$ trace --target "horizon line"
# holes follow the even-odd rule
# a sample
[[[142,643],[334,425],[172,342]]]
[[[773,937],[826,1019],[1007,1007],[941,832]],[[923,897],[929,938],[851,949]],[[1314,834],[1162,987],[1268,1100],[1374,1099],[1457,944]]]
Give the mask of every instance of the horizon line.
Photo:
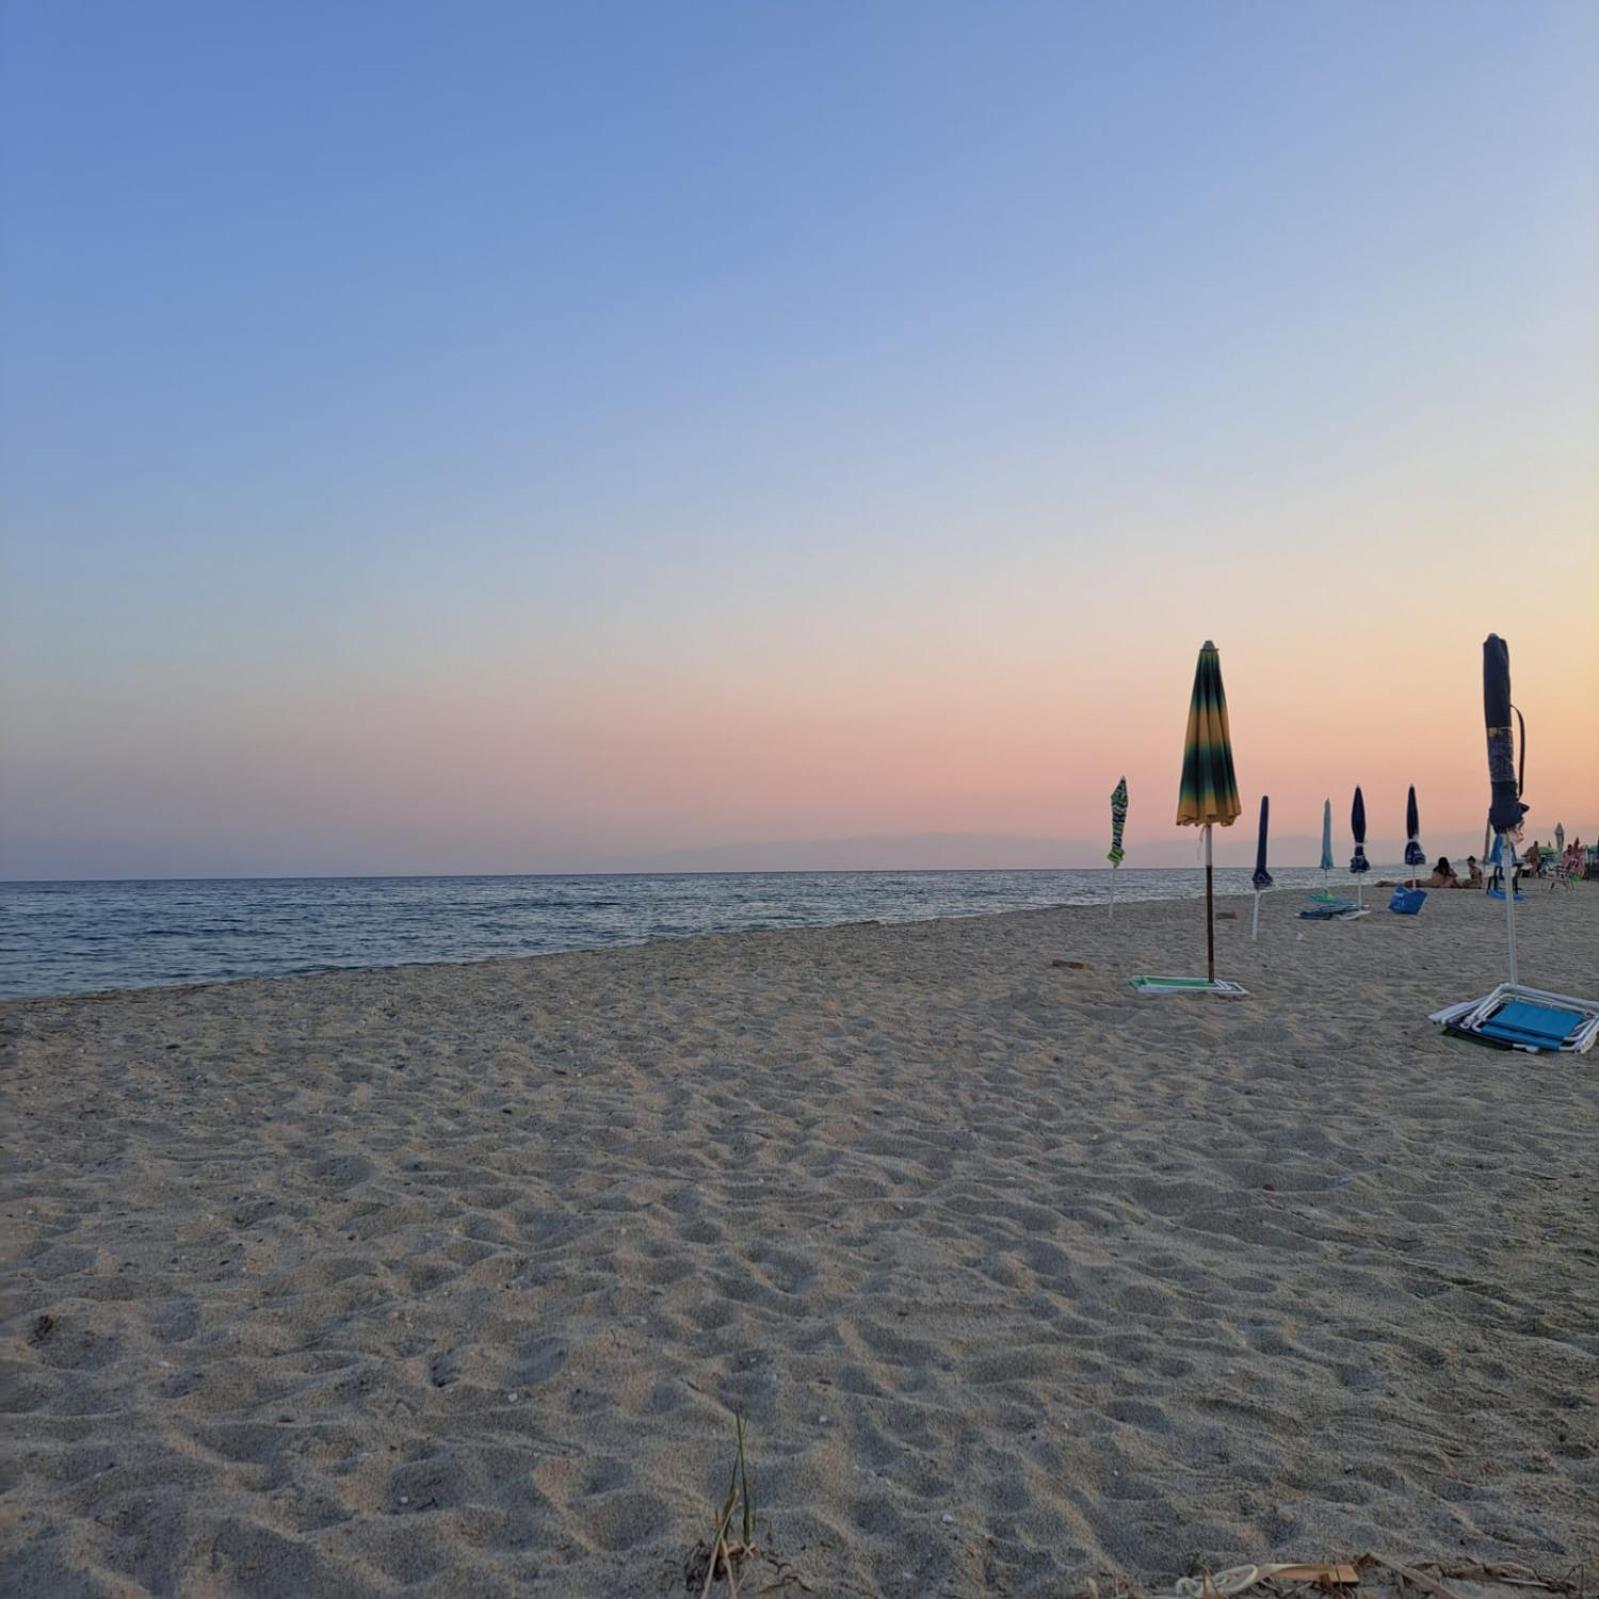
[[[269,874],[245,873],[107,877],[103,876],[0,878],[0,888],[74,885],[154,883],[402,881],[541,878],[548,879],[574,878],[752,876],[952,875],[978,873],[1029,875],[1076,872],[1141,872],[1204,871],[1202,861],[1191,865],[1089,866],[971,866],[706,868],[545,870],[465,872],[346,872]],[[1274,863],[1273,870],[1321,871],[1318,864]],[[1405,869],[1403,861],[1371,860],[1370,870]],[[1217,871],[1251,871],[1251,862],[1217,863]],[[1335,866],[1330,873],[1355,876],[1343,866]]]

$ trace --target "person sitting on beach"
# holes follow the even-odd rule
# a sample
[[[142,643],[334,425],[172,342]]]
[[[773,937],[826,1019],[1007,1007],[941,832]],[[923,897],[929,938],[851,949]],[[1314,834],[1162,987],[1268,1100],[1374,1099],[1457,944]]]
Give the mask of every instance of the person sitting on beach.
[[[1439,856],[1430,878],[1418,886],[1423,888],[1434,889],[1460,887],[1457,876],[1453,870],[1447,857]]]
[[[1479,889],[1483,887],[1484,881],[1482,870],[1475,856],[1467,856],[1468,879],[1465,883],[1456,882],[1458,887]]]
[[[1535,839],[1523,854],[1521,864],[1528,875],[1539,876],[1543,875],[1543,863],[1540,843]]]

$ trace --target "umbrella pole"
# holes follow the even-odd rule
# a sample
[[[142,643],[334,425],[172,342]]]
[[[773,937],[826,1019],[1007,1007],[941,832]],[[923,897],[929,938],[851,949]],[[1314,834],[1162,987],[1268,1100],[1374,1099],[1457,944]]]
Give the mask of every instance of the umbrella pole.
[[[1207,952],[1208,980],[1213,984],[1215,980],[1214,932],[1212,825],[1207,823],[1205,829],[1206,908],[1207,914]]]
[[[1501,863],[1502,883],[1507,913],[1507,937],[1509,982],[1514,986],[1518,980],[1514,906],[1515,892],[1513,864],[1514,860],[1514,849],[1508,834],[1501,833]]]
[[[1117,871],[1119,870],[1119,866],[1113,864],[1112,871],[1112,884],[1110,902],[1110,919],[1113,923],[1116,898]]]
[[[1257,889],[1254,896],[1251,937],[1252,942],[1258,941],[1258,929],[1261,892]]]

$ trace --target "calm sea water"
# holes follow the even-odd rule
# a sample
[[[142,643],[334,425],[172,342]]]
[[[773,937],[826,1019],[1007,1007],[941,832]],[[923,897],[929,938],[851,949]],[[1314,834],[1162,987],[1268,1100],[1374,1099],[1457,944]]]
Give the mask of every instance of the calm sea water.
[[[234,880],[0,883],[0,997],[88,992],[107,989],[597,948],[715,932],[973,915],[1047,905],[1103,903],[1111,892],[1107,870],[1037,870]],[[1202,895],[1202,870],[1122,870],[1116,892],[1123,902]],[[1289,868],[1275,873],[1279,888],[1319,886],[1319,871]],[[1218,892],[1248,892],[1247,869],[1217,869]],[[1335,886],[1353,881],[1335,872]]]

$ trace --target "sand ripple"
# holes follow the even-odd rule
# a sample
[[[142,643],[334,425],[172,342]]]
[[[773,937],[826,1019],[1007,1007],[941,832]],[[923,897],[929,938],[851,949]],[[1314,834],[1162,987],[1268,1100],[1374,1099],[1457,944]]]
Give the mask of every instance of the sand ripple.
[[[1222,923],[1223,967],[1254,990],[1249,1001],[1140,1000],[1121,984],[1129,970],[1190,969],[1201,948],[1192,905],[1078,910],[907,926],[743,935],[608,953],[31,1002],[0,1006],[6,1137],[0,1325],[0,1590],[21,1595],[622,1595],[680,1592],[682,1563],[725,1485],[733,1408],[747,1415],[771,1539],[818,1594],[1057,1594],[1102,1571],[1169,1577],[1192,1564],[1359,1551],[1574,1561],[1599,1554],[1599,1225],[1592,1163],[1596,1065],[1503,1056],[1436,1038],[1423,1013],[1496,977],[1500,927],[1478,896],[1436,896],[1422,917],[1303,929],[1273,900],[1260,945]],[[1599,964],[1599,891],[1531,897],[1522,925],[1524,970],[1556,988],[1592,987]]]

